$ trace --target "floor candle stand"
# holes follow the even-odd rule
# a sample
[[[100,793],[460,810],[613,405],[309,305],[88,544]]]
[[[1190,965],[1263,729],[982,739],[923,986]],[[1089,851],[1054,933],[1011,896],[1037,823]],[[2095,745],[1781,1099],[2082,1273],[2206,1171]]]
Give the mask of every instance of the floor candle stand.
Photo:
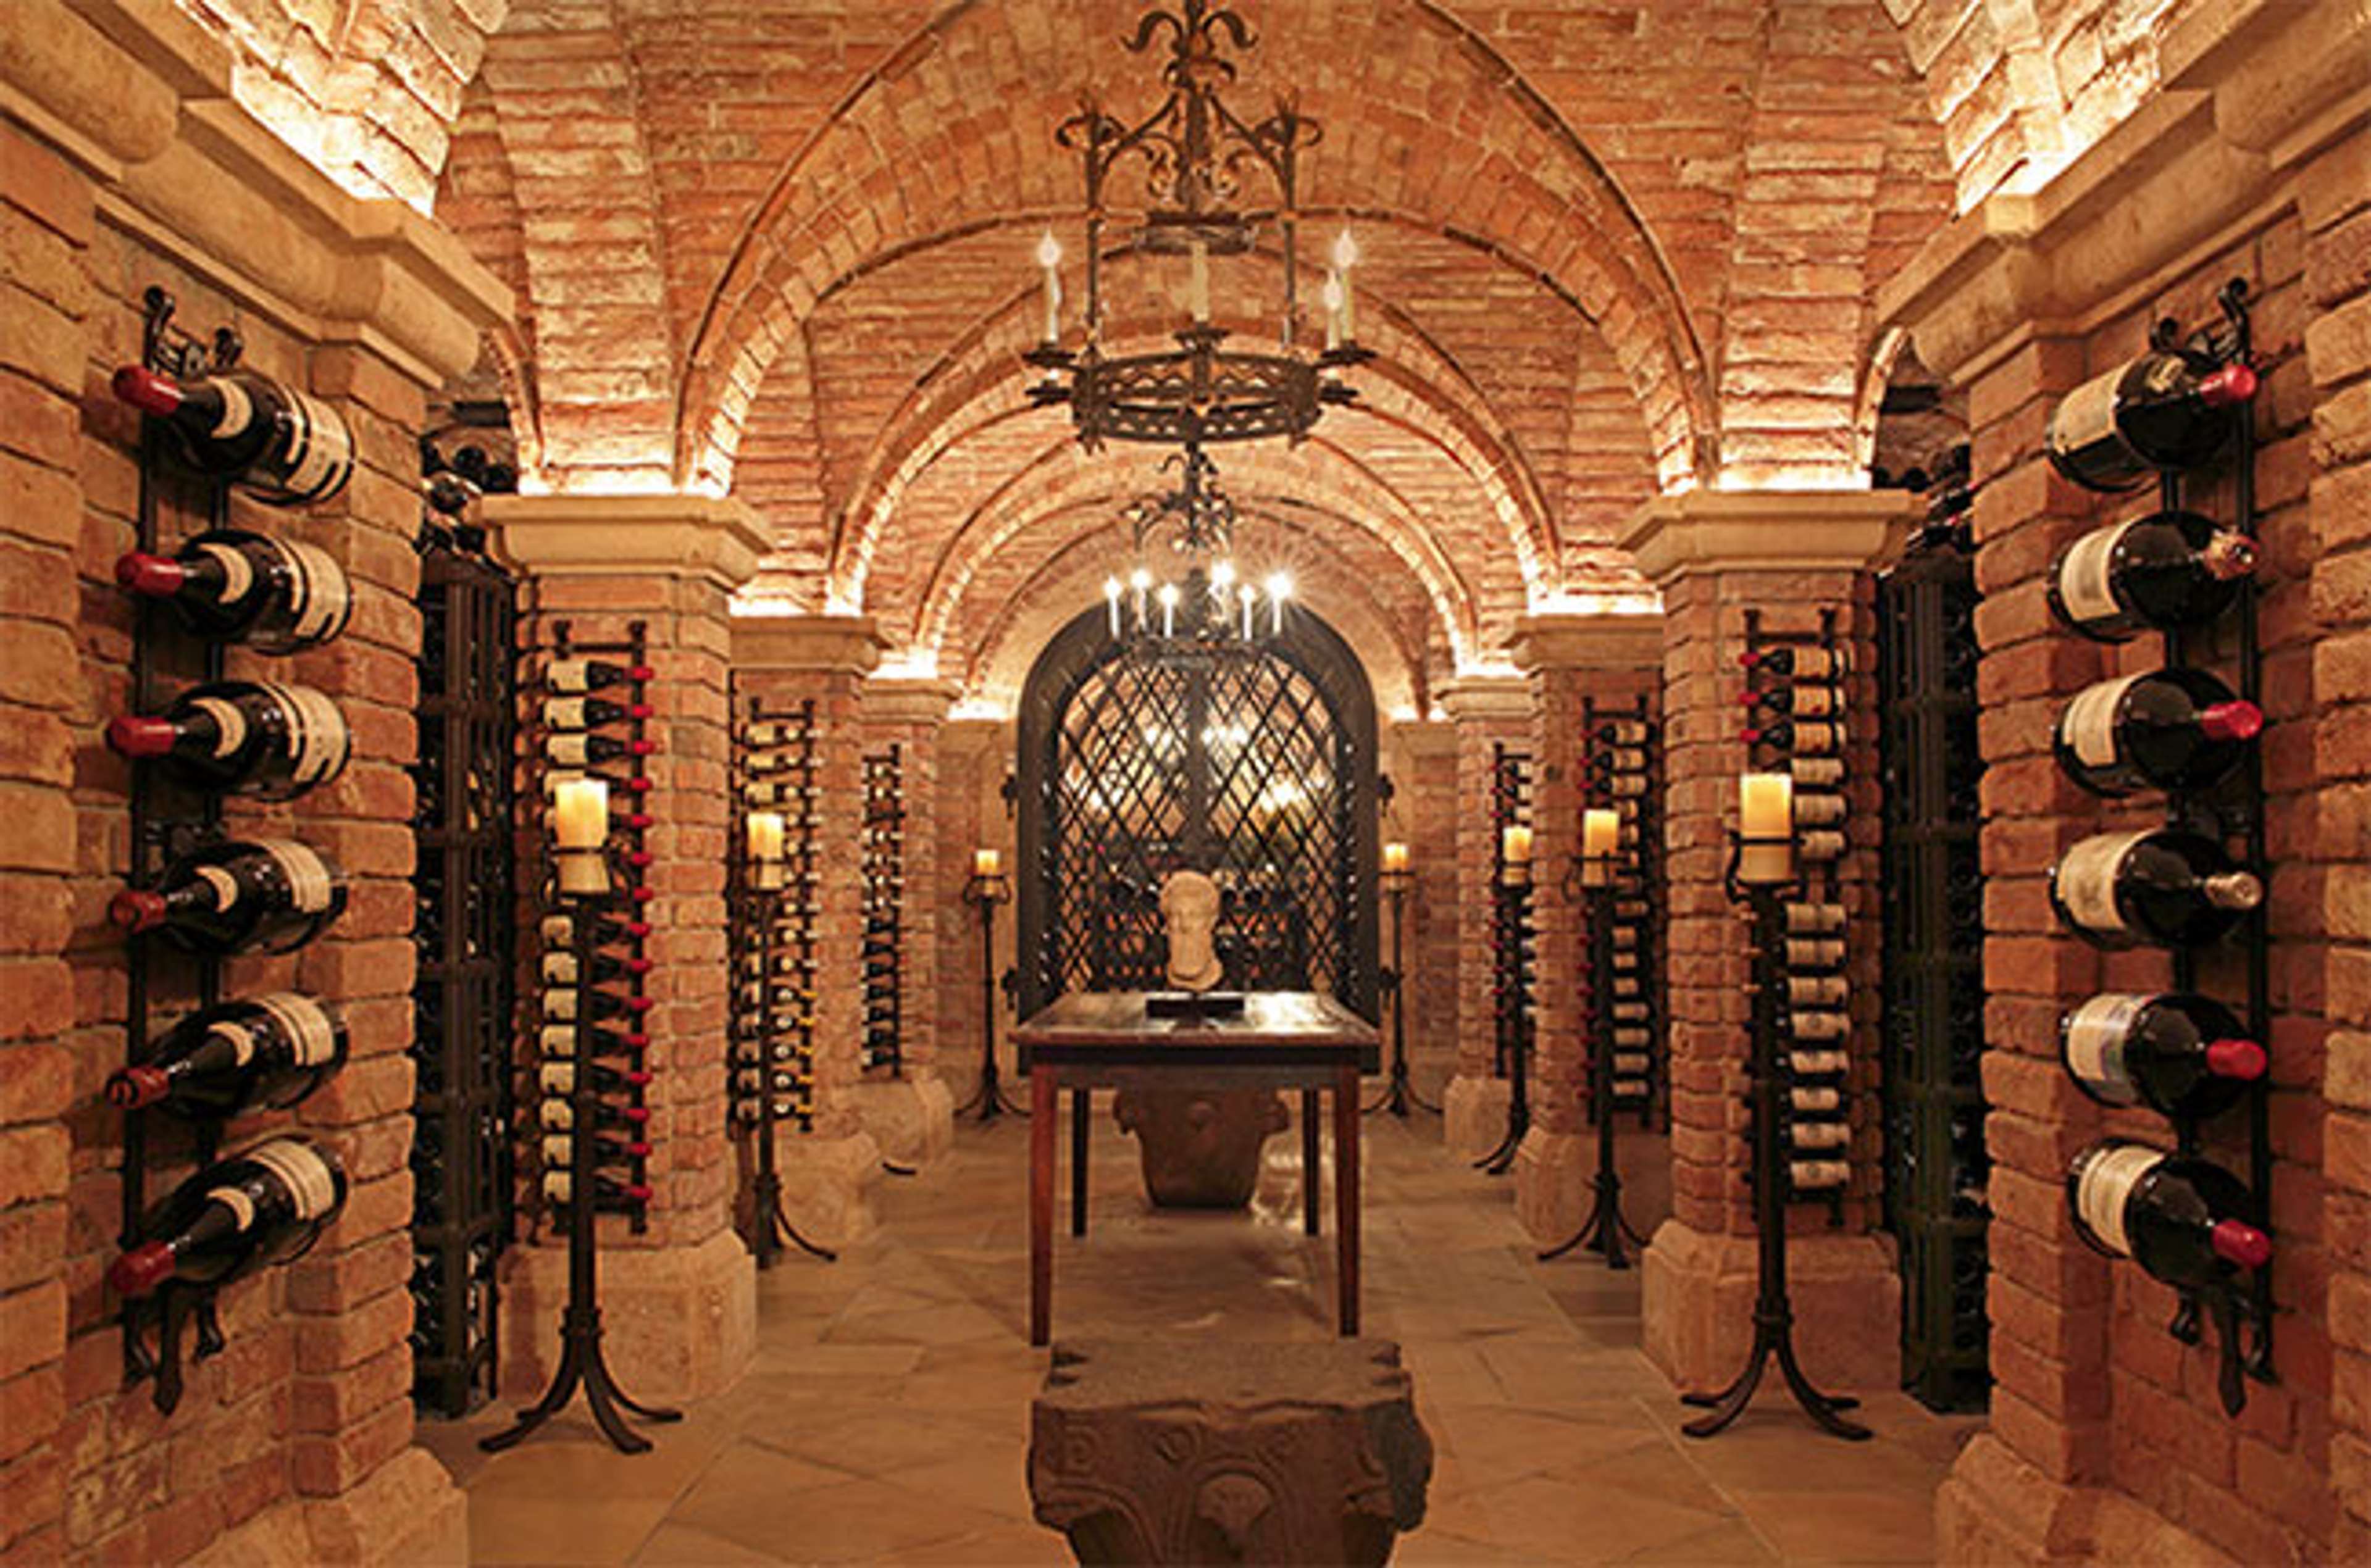
[[[1586,885],[1581,892],[1590,928],[1590,1113],[1597,1137],[1597,1171],[1592,1180],[1593,1207],[1573,1237],[1538,1254],[1542,1262],[1556,1260],[1580,1246],[1602,1254],[1609,1269],[1626,1270],[1630,1265],[1624,1243],[1643,1251],[1648,1241],[1627,1221],[1621,1212],[1621,1182],[1616,1156],[1617,1107],[1614,1100],[1610,1000],[1606,981],[1611,973],[1613,888],[1609,879],[1603,885]]]
[[[774,1132],[781,1120],[774,1113],[774,1089],[769,1083],[758,1097],[762,1111],[756,1127],[751,1196],[750,1248],[758,1268],[766,1270],[781,1260],[785,1243],[824,1262],[837,1261],[837,1253],[806,1239],[788,1217],[783,1203]],[[780,890],[758,890],[752,894],[758,905],[757,945],[762,972],[773,974],[776,933],[780,924],[782,895]],[[771,1030],[770,1008],[758,1014],[766,1028]],[[774,1068],[768,1063],[758,1070],[769,1075]]]
[[[1392,1007],[1392,1051],[1387,1086],[1379,1098],[1363,1111],[1369,1114],[1385,1111],[1405,1120],[1412,1108],[1438,1113],[1440,1107],[1426,1102],[1413,1089],[1407,1064],[1405,1030],[1405,981],[1404,927],[1405,906],[1413,886],[1413,873],[1405,870],[1385,870],[1380,875],[1381,888],[1391,915],[1391,965],[1382,977],[1382,987]]]
[[[1786,1151],[1782,1133],[1782,1085],[1778,1012],[1785,924],[1783,903],[1793,878],[1781,882],[1741,881],[1741,840],[1734,841],[1726,883],[1732,899],[1741,899],[1751,910],[1754,971],[1752,1002],[1752,1188],[1758,1246],[1753,1340],[1742,1372],[1718,1394],[1683,1394],[1683,1403],[1709,1412],[1681,1428],[1689,1437],[1708,1438],[1728,1428],[1749,1405],[1769,1364],[1775,1357],[1789,1392],[1818,1426],[1841,1439],[1867,1440],[1872,1431],[1841,1413],[1856,1407],[1857,1400],[1824,1393],[1813,1386],[1799,1365],[1792,1342],[1793,1318],[1787,1277],[1787,1228]]]
[[[601,1108],[593,1073],[594,1029],[588,1009],[581,1009],[576,1023],[577,1054],[571,1085],[570,1180],[567,1300],[561,1321],[562,1359],[542,1401],[522,1412],[514,1425],[480,1442],[484,1452],[502,1452],[524,1440],[570,1403],[581,1387],[600,1432],[623,1453],[648,1452],[653,1443],[626,1424],[625,1412],[659,1424],[681,1420],[679,1411],[639,1404],[621,1391],[605,1359],[597,1290],[595,1191],[598,1181],[594,1124]],[[590,974],[596,950],[595,929],[615,901],[612,893],[561,894],[571,916],[571,940],[579,975]]]
[[[1528,1091],[1531,1045],[1529,943],[1530,937],[1531,867],[1528,859],[1502,859],[1497,886],[1501,936],[1509,950],[1503,956],[1503,991],[1498,1002],[1505,1014],[1509,1086],[1508,1130],[1498,1144],[1475,1162],[1473,1167],[1496,1177],[1510,1170],[1531,1123]]]
[[[1028,1115],[1027,1109],[1009,1100],[1002,1090],[996,1052],[997,983],[995,974],[994,922],[996,906],[1011,901],[1013,895],[1011,881],[1000,873],[975,873],[966,882],[962,898],[979,911],[981,936],[982,1055],[978,1085],[973,1096],[958,1108],[956,1115],[974,1114],[982,1124],[992,1123],[1000,1114]]]

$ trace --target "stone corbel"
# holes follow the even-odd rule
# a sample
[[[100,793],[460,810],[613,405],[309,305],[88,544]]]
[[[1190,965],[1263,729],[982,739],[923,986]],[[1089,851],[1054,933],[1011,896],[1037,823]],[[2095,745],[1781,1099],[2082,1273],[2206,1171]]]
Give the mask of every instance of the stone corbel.
[[[730,498],[682,495],[516,495],[486,497],[480,512],[497,558],[527,576],[624,577],[705,581],[726,594],[753,575],[769,541],[747,505]]]
[[[963,690],[960,683],[947,679],[877,678],[867,681],[862,689],[862,717],[869,723],[943,725]]]
[[[872,617],[827,616],[751,616],[736,617],[733,624],[733,663],[737,669],[839,673],[863,676],[877,668],[891,644]]]
[[[1619,529],[1616,545],[1632,554],[1641,571],[1662,587],[1699,573],[1857,571],[1881,567],[1898,556],[1925,504],[1920,498],[1903,491],[1697,491],[1653,498],[1633,513]]]
[[[1661,614],[1550,615],[1528,616],[1519,622],[1509,648],[1516,663],[1528,672],[1565,669],[1607,672],[1660,672],[1663,652],[1663,627]]]

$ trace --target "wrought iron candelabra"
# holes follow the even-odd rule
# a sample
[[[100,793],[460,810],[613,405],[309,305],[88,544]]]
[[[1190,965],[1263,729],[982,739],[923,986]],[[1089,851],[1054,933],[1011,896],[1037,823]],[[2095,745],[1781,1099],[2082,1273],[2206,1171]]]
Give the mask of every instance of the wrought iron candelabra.
[[[1626,1270],[1630,1265],[1624,1240],[1642,1251],[1648,1243],[1621,1213],[1621,1181],[1616,1155],[1618,1122],[1614,1096],[1610,978],[1612,968],[1614,888],[1609,866],[1588,866],[1577,857],[1574,862],[1589,928],[1590,1035],[1590,1108],[1597,1142],[1597,1170],[1592,1181],[1593,1203],[1590,1213],[1573,1236],[1539,1254],[1540,1261],[1553,1261],[1580,1246],[1602,1254],[1609,1269]]]

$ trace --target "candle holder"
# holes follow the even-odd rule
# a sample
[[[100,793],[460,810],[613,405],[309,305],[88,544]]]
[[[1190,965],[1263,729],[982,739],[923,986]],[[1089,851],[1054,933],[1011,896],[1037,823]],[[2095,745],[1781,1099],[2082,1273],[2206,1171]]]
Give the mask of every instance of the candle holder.
[[[1363,1108],[1368,1115],[1384,1110],[1405,1120],[1411,1107],[1439,1114],[1440,1107],[1425,1102],[1412,1087],[1406,1057],[1405,1030],[1404,916],[1405,904],[1413,890],[1415,879],[1412,870],[1385,870],[1380,873],[1380,886],[1391,916],[1391,964],[1379,977],[1381,987],[1392,1007],[1392,1055],[1387,1087],[1375,1102]]]
[[[957,1108],[956,1115],[976,1114],[982,1124],[991,1124],[1000,1114],[1029,1115],[1027,1109],[1008,1099],[1002,1090],[996,1051],[997,987],[995,971],[994,925],[997,906],[1011,902],[1014,894],[1009,879],[1000,872],[974,871],[962,891],[963,901],[979,911],[981,937],[982,1059],[977,1087],[973,1096]]]
[[[1531,1124],[1528,1085],[1531,1050],[1530,977],[1527,951],[1533,869],[1527,858],[1503,859],[1499,865],[1496,890],[1500,910],[1500,926],[1513,950],[1509,956],[1509,982],[1507,994],[1509,1087],[1508,1129],[1499,1143],[1472,1165],[1490,1175],[1504,1175],[1511,1167]]]
[[[1538,1254],[1540,1261],[1554,1261],[1579,1246],[1602,1253],[1609,1269],[1625,1271],[1630,1266],[1624,1242],[1642,1251],[1648,1243],[1622,1216],[1613,1062],[1613,1017],[1609,1000],[1613,950],[1614,878],[1611,857],[1575,855],[1568,865],[1565,886],[1568,895],[1578,891],[1589,922],[1590,1062],[1590,1119],[1597,1136],[1597,1171],[1592,1180],[1592,1209],[1571,1238]]]
[[[1792,1344],[1792,1314],[1787,1277],[1786,1170],[1782,1146],[1777,998],[1780,987],[1775,955],[1783,951],[1785,895],[1795,884],[1791,846],[1765,837],[1748,838],[1733,833],[1722,883],[1731,898],[1746,905],[1752,926],[1754,975],[1751,1025],[1754,1216],[1758,1233],[1757,1286],[1752,1316],[1754,1336],[1743,1371],[1718,1393],[1682,1395],[1683,1403],[1710,1412],[1681,1428],[1690,1437],[1707,1438],[1728,1428],[1749,1405],[1770,1362],[1775,1356],[1789,1392],[1820,1428],[1845,1440],[1867,1440],[1872,1431],[1840,1413],[1856,1407],[1856,1399],[1822,1393],[1804,1375]],[[1775,876],[1783,858],[1786,875]]]
[[[521,1442],[568,1405],[581,1387],[598,1429],[619,1450],[630,1455],[648,1451],[653,1445],[627,1424],[625,1412],[659,1424],[681,1420],[680,1411],[641,1405],[623,1393],[605,1360],[597,1287],[597,1242],[594,1197],[596,1184],[596,1116],[600,1107],[591,1071],[596,1051],[591,1009],[584,1009],[576,1017],[571,1093],[568,1289],[561,1321],[562,1359],[546,1393],[535,1406],[521,1412],[514,1425],[480,1442],[482,1451],[500,1452]],[[617,903],[609,854],[603,847],[573,847],[560,852],[563,871],[574,857],[580,887],[563,885],[560,897],[570,917],[571,949],[578,975],[590,975],[597,943],[595,933],[604,913]]]

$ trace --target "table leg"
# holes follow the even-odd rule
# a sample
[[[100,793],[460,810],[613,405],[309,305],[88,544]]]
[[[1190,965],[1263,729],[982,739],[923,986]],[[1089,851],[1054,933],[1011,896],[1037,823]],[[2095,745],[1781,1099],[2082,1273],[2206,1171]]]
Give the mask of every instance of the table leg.
[[[1301,1114],[1303,1175],[1304,1179],[1304,1227],[1306,1235],[1316,1236],[1321,1232],[1320,1215],[1322,1199],[1320,1116],[1321,1090],[1304,1088],[1301,1095]]]
[[[1052,1284],[1052,1243],[1057,1089],[1050,1068],[1035,1067],[1031,1074],[1032,1111],[1030,1179],[1030,1344],[1044,1347],[1049,1341]]]
[[[1359,1332],[1360,1276],[1359,1272],[1361,1079],[1355,1066],[1340,1069],[1334,1092],[1336,1216],[1340,1335],[1352,1338]]]
[[[1092,1113],[1092,1089],[1082,1086],[1071,1090],[1071,1193],[1070,1229],[1074,1238],[1087,1235],[1087,1216],[1089,1197],[1089,1145]]]

